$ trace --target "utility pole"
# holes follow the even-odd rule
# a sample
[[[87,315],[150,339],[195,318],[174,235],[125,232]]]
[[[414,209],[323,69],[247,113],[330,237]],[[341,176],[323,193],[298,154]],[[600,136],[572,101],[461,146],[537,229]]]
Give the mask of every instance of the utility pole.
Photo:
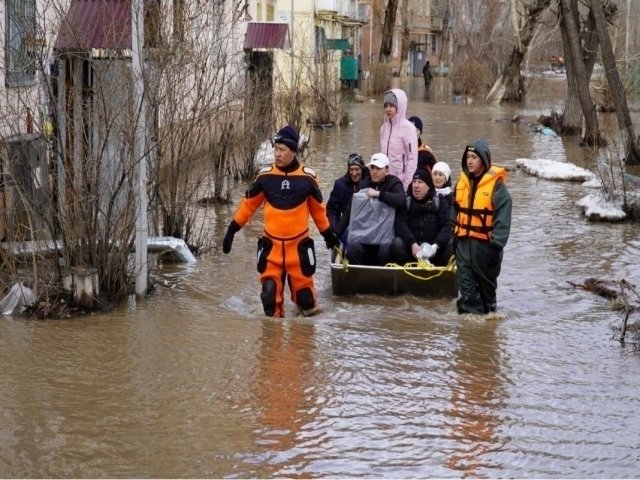
[[[147,245],[148,230],[147,207],[148,202],[146,185],[147,181],[145,145],[146,129],[146,111],[144,97],[144,90],[142,64],[142,50],[144,43],[143,14],[143,0],[133,0],[131,6],[132,36],[132,67],[134,111],[136,115],[134,122],[135,127],[133,143],[133,159],[136,163],[137,181],[134,188],[137,204],[135,246],[135,263],[136,267],[135,286],[136,296],[141,297],[147,294],[147,270],[148,266]]]

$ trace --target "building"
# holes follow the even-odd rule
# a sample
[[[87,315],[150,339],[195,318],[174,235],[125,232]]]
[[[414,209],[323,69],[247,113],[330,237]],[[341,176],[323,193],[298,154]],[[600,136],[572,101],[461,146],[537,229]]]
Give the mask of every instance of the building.
[[[449,14],[446,0],[410,0],[406,13],[401,7],[402,2],[399,2],[393,36],[390,63],[395,73],[409,75],[420,75],[424,64],[428,60],[435,69],[448,66],[449,50],[448,42],[449,36]],[[361,44],[363,55],[362,68],[367,71],[369,64],[378,64],[387,2],[380,0],[361,0],[359,6],[362,11],[361,15],[368,21],[362,31]],[[402,31],[405,21],[410,33],[407,58],[402,58]]]

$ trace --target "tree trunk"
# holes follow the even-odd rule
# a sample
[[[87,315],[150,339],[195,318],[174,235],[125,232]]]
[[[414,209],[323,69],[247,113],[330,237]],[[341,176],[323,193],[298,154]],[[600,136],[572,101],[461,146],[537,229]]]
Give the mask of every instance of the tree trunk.
[[[561,20],[561,27],[564,31],[566,40],[565,51],[566,57],[565,61],[567,65],[567,73],[571,72],[573,78],[576,84],[576,91],[585,121],[585,134],[582,141],[587,145],[594,146],[603,144],[599,129],[599,124],[594,104],[590,96],[589,89],[589,80],[585,66],[582,57],[582,51],[577,20],[577,0],[559,0]]]
[[[591,0],[591,9],[600,41],[600,47],[607,79],[615,108],[619,128],[623,138],[626,159],[626,163],[636,165],[640,164],[640,152],[638,148],[637,142],[626,99],[625,91],[618,72],[609,34],[603,6],[602,0]]]
[[[401,77],[406,77],[405,72],[406,74],[405,62],[407,61],[408,57],[410,42],[410,34],[411,32],[409,18],[409,7],[408,9],[409,0],[402,0],[401,12],[402,26],[401,48],[400,69],[400,73]]]
[[[388,0],[387,6],[385,12],[385,18],[383,28],[381,45],[379,59],[379,63],[389,63],[392,50],[393,33],[396,19],[396,16],[399,0]]]
[[[582,133],[583,116],[577,91],[577,86],[574,73],[572,72],[570,62],[566,62],[567,83],[568,85],[567,98],[562,116],[562,126],[560,132],[561,134],[578,135]],[[590,10],[586,24],[582,30],[581,40],[582,48],[582,57],[584,61],[585,69],[588,78],[590,81],[597,56],[597,52],[599,45],[599,38],[595,30],[595,26],[593,15]],[[565,29],[561,28],[561,32],[564,46],[568,45]],[[578,16],[576,10],[576,24],[578,24]],[[565,47],[565,58],[567,58],[567,53]]]
[[[505,67],[486,98],[487,103],[499,104],[503,101],[514,102],[522,101],[525,91],[524,82],[520,72],[520,67],[529,47],[534,35],[535,30],[541,16],[551,3],[551,0],[536,0],[534,4],[530,6],[523,5],[523,12],[518,12],[516,8],[515,1],[512,7],[512,12],[516,39],[516,43],[508,60]],[[523,23],[519,22],[519,18],[524,18]]]

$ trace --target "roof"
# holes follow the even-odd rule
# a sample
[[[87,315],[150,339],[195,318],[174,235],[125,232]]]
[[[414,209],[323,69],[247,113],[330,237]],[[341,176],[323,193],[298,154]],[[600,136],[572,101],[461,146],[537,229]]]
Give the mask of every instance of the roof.
[[[245,34],[244,45],[244,50],[256,49],[260,48],[267,49],[285,49],[290,47],[288,23],[264,22],[249,22],[247,26],[247,30]]]
[[[54,48],[75,50],[97,48],[110,49],[130,49],[132,37],[131,30],[131,0],[72,0],[65,18],[62,23]]]

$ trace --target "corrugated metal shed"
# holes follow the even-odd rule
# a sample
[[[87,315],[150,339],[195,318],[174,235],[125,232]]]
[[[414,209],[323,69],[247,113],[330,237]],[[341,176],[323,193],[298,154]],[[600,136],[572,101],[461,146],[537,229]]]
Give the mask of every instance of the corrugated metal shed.
[[[69,9],[60,29],[55,45],[55,49],[66,50],[99,49],[131,49],[131,0],[72,0]]]
[[[250,22],[247,26],[247,30],[245,34],[244,45],[245,50],[257,49],[261,48],[266,49],[286,49],[290,47],[288,23],[262,22]]]

